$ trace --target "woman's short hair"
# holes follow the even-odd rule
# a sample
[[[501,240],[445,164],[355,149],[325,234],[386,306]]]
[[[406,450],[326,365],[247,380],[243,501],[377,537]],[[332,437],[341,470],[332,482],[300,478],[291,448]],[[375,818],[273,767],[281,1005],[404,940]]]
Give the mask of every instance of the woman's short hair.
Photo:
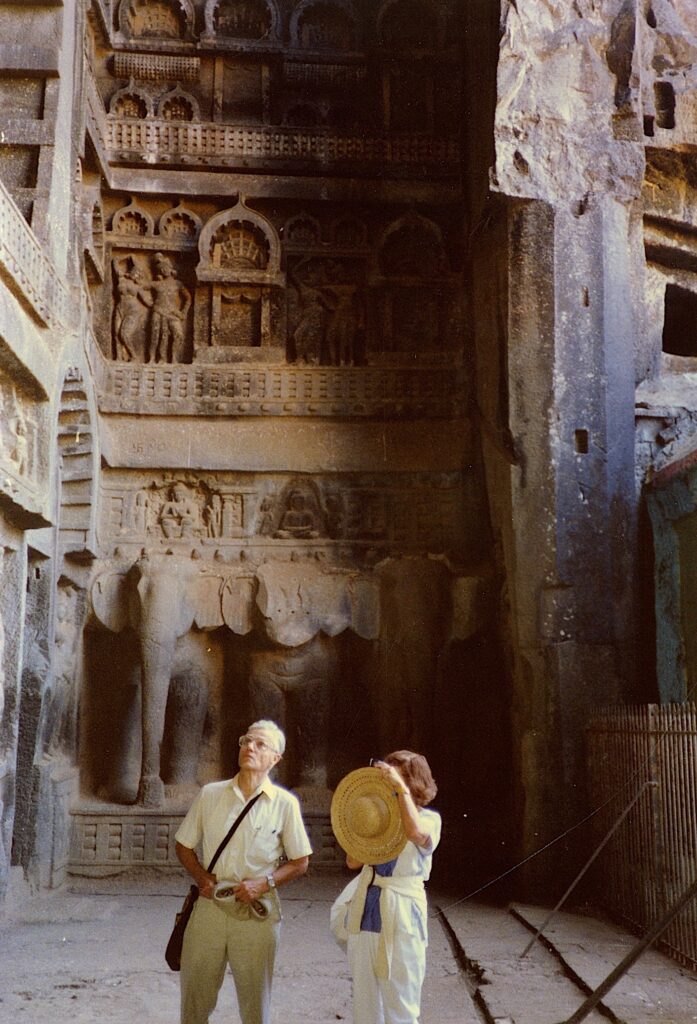
[[[399,750],[389,754],[384,758],[385,762],[397,768],[408,786],[415,803],[420,806],[426,806],[436,797],[437,789],[429,764],[423,755],[407,750]]]
[[[283,732],[276,723],[270,720],[263,719],[254,722],[248,727],[247,732],[254,730],[262,730],[270,734],[273,739],[273,744],[278,754],[283,755],[285,750],[286,742],[285,736]]]

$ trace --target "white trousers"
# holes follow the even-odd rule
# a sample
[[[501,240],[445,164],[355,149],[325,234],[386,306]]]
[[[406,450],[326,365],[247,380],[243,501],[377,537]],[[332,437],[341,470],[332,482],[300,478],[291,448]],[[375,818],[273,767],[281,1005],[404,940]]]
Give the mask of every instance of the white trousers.
[[[419,1024],[421,991],[425,974],[426,956],[426,944],[419,936],[397,931],[394,937],[390,978],[386,980],[377,978],[375,971],[379,938],[379,933],[362,931],[348,936],[348,959],[353,982],[353,1008],[354,1024]]]
[[[208,1024],[209,1017],[216,1005],[226,966],[230,965],[236,990],[240,1016],[243,1024],[269,1024],[273,968],[280,931],[280,923],[270,917],[262,921],[255,918],[241,919],[231,916],[207,899],[199,897],[186,928],[183,945],[180,977],[181,995],[181,1024]]]

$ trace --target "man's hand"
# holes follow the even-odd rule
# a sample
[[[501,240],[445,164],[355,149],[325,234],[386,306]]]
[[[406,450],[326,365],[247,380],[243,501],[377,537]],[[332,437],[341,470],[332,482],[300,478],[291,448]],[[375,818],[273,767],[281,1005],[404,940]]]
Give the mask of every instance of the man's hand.
[[[217,875],[202,871],[201,873],[197,878],[197,882],[199,889],[199,895],[204,898],[209,899],[213,899],[213,891],[217,881]]]
[[[269,887],[266,877],[258,878],[245,879],[233,888],[235,895],[237,901],[249,904],[257,900],[268,891]]]
[[[186,869],[193,879],[198,887],[200,896],[207,899],[212,899],[214,889],[217,879],[216,875],[206,871],[199,861],[195,851],[177,842],[175,845],[176,854],[179,860]]]

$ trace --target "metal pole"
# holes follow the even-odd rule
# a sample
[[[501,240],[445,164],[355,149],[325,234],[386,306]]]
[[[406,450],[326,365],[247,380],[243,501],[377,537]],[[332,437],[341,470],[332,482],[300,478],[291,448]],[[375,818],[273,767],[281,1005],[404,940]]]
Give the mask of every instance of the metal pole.
[[[639,958],[644,951],[651,945],[672,922],[684,907],[688,905],[697,895],[697,879],[695,879],[689,888],[679,899],[654,925],[651,929],[633,948],[621,962],[589,996],[574,1014],[562,1024],[578,1024],[591,1012],[604,996]]]
[[[640,788],[622,812],[591,856],[557,903],[540,926],[518,958],[524,958],[529,952],[537,940],[572,892],[615,832],[619,827],[638,800],[649,786],[657,786],[655,782],[647,781]]]

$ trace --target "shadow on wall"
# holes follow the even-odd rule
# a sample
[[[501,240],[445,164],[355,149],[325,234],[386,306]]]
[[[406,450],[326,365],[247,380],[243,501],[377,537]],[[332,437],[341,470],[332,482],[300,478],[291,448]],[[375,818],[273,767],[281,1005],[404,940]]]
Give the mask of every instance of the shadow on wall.
[[[518,837],[515,823],[523,809],[515,807],[515,790],[510,718],[511,693],[500,646],[492,632],[483,631],[466,641],[451,644],[442,656],[434,705],[434,733],[428,757],[439,789],[434,805],[444,818],[441,846],[434,860],[434,883],[446,891],[460,897],[485,884],[516,862],[518,855]],[[482,894],[482,899],[505,899],[508,891],[506,884],[499,884]]]

